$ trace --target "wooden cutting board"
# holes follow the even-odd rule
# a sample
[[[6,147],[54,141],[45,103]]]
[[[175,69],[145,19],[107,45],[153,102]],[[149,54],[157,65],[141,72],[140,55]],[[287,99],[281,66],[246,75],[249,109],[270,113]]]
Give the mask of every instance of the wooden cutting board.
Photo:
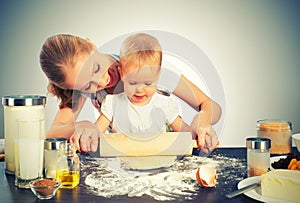
[[[100,156],[103,157],[142,156],[169,156],[192,155],[193,144],[192,135],[190,132],[169,132],[167,133],[156,134],[150,135],[152,134],[127,135],[120,133],[103,134],[100,138],[100,147],[99,145],[100,152]]]

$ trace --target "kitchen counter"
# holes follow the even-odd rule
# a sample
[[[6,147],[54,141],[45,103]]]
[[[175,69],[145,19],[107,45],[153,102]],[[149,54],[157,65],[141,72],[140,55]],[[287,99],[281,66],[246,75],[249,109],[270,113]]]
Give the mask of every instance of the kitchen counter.
[[[218,148],[208,156],[209,159],[218,161],[223,164],[217,166],[218,179],[216,187],[210,188],[204,188],[199,186],[192,197],[188,200],[184,199],[184,197],[166,202],[213,202],[217,203],[222,202],[234,202],[238,203],[256,202],[258,202],[244,195],[240,195],[231,199],[226,198],[225,195],[237,189],[237,184],[243,179],[247,177],[246,162],[246,148]],[[128,195],[104,197],[92,191],[91,188],[86,185],[85,180],[87,174],[91,172],[86,168],[82,169],[80,183],[75,189],[59,189],[55,197],[49,200],[43,200],[43,201],[36,199],[30,189],[20,189],[14,186],[14,176],[6,174],[4,170],[4,164],[3,160],[0,164],[0,196],[1,202],[9,203],[12,202],[20,202],[24,203],[31,202],[83,202],[87,203],[100,202],[163,202],[154,199],[154,198],[147,195],[143,195],[140,197],[128,197]],[[83,163],[87,160],[93,159],[94,155],[90,155],[80,154]],[[195,150],[193,151],[194,156],[199,156],[199,152]],[[231,159],[239,164],[228,163]],[[295,148],[292,149],[296,152]]]

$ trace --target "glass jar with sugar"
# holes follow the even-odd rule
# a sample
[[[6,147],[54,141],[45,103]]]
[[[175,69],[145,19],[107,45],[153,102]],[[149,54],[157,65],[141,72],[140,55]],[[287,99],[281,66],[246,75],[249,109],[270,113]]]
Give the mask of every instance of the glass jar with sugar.
[[[291,145],[292,123],[289,121],[282,120],[276,119],[264,119],[266,120],[261,120],[257,121],[257,136],[263,138],[267,138],[271,140],[272,141],[272,145],[270,151],[271,154],[287,154],[291,152]]]

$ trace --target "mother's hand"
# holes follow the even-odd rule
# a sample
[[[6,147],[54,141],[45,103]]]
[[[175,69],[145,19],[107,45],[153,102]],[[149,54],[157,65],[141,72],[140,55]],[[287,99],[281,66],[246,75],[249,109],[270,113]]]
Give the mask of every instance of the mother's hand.
[[[215,131],[211,126],[210,122],[204,117],[201,118],[201,113],[198,113],[194,118],[191,124],[191,127],[194,135],[195,133],[197,137],[197,142],[198,148],[202,150],[205,153],[207,153],[214,150],[217,146],[219,143],[218,137]]]
[[[98,145],[98,138],[100,137],[100,133],[101,133],[97,125],[91,122],[87,121],[81,121],[75,123],[75,130],[73,134],[70,138],[70,142],[75,143],[76,147],[78,151],[88,152],[90,151],[94,152],[97,151]]]
[[[217,135],[214,129],[213,128],[209,128],[211,129],[205,134],[205,144],[203,148],[201,150],[206,153],[213,151],[219,144],[218,136]]]

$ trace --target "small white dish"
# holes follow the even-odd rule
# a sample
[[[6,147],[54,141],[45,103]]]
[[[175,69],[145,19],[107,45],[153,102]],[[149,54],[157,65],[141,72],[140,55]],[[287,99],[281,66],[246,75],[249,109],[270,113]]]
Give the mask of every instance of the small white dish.
[[[273,166],[272,168],[272,163],[276,162],[283,158],[283,159],[287,157],[287,155],[282,155],[280,156],[275,156],[270,158],[270,170],[274,170]]]
[[[245,193],[244,194],[249,197],[253,199],[261,202],[276,203],[291,203],[291,202],[284,200],[275,198],[263,197],[261,194],[261,187],[259,187],[254,189],[253,189]],[[260,181],[260,176],[255,176],[253,177],[247,178],[239,182],[237,187],[240,189],[254,183],[259,183]]]
[[[297,134],[293,134],[292,137],[293,140],[297,148],[298,152],[300,152],[300,133],[295,133]]]

